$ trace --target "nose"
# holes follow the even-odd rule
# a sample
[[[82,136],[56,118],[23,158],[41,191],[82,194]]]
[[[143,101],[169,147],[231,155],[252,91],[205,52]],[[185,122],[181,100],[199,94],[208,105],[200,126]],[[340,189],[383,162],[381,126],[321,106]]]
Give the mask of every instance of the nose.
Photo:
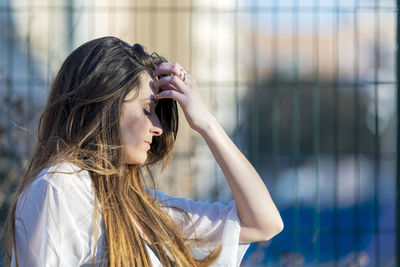
[[[153,116],[153,119],[151,121],[151,128],[150,130],[154,137],[155,136],[160,136],[162,134],[163,130],[162,131],[162,126],[158,117],[159,116]]]

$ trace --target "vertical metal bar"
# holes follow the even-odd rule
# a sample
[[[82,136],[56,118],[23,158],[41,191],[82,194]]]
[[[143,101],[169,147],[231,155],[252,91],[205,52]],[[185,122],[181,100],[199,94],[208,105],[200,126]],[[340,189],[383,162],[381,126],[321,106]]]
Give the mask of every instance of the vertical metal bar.
[[[298,168],[300,161],[300,92],[300,76],[299,72],[300,66],[300,58],[299,35],[299,24],[300,20],[299,15],[299,0],[297,0],[295,6],[294,10],[295,18],[293,19],[293,23],[294,33],[296,37],[293,46],[293,57],[295,68],[295,85],[292,92],[292,107],[293,107],[291,116],[292,118],[292,142],[293,164],[294,173],[293,178],[293,182],[292,186],[295,191],[294,193],[295,197],[293,205],[294,206],[292,215],[293,217],[293,223],[292,236],[293,248],[296,252],[300,251],[300,220],[299,197],[298,195],[299,191],[299,175]]]
[[[396,10],[396,44],[397,42],[396,51],[396,75],[397,97],[397,147],[396,170],[396,229],[395,227],[396,235],[396,265],[400,267],[400,64],[400,49],[399,51],[400,45],[400,17],[399,12],[400,4],[400,0],[396,0],[396,5],[397,9]]]
[[[32,120],[33,116],[31,115],[33,110],[32,87],[32,83],[33,77],[32,72],[31,49],[31,25],[32,25],[31,21],[32,13],[31,2],[28,2],[27,5],[28,6],[27,13],[27,34],[26,38],[27,60],[27,77],[26,84],[27,100],[26,98],[27,104],[27,109],[25,109],[25,118],[27,122]],[[31,144],[29,136],[27,136],[26,141],[26,152],[28,152],[29,154]],[[26,127],[27,129],[32,128],[30,127]]]
[[[115,31],[116,27],[116,17],[117,1],[109,1],[108,4],[108,13],[107,11],[108,19],[108,29],[109,33],[111,33]],[[153,36],[152,34],[151,36]]]
[[[67,26],[68,32],[67,30],[68,38],[67,45],[68,49],[68,53],[71,53],[73,49],[74,40],[73,42],[74,34],[73,15],[74,0],[67,0],[67,7],[66,11],[68,12],[67,15]]]
[[[238,40],[239,42],[238,35],[238,10],[239,0],[235,0],[234,9],[233,23],[234,27],[233,32],[234,30],[234,59],[233,57],[234,65],[234,87],[235,109],[235,131],[236,133],[239,129],[239,97],[238,93],[239,87],[239,79],[238,81],[239,73],[238,52]]]
[[[51,51],[50,47],[52,36],[53,23],[49,23],[48,27],[47,38],[47,45],[48,49],[47,54],[47,67],[46,80],[45,84],[46,88],[49,88],[51,81]],[[54,0],[51,0],[51,8],[52,9],[48,10],[48,21],[51,22],[53,17],[54,17],[55,7],[55,5]],[[30,21],[28,27],[31,25]]]
[[[400,50],[399,52],[400,44],[400,17],[399,12],[400,4],[400,0],[397,0],[396,3],[396,21],[396,44],[397,42],[396,51],[396,69],[397,103],[397,147],[396,170],[396,227],[395,229],[396,233],[396,265],[400,267],[400,158],[400,99]]]
[[[138,11],[137,4],[138,0],[134,0],[133,4],[134,6],[134,27],[131,27],[134,32],[133,31],[133,35],[135,42],[136,43],[138,39],[138,33],[137,35],[138,30],[137,30],[139,25],[138,24]],[[94,1],[96,0],[92,0]]]
[[[93,22],[92,24],[93,18],[93,1],[95,0],[87,0],[86,12],[88,13],[87,16],[87,36],[86,35],[87,40],[91,40],[93,35]]]
[[[217,63],[216,65],[216,50],[213,46],[214,42],[211,40],[217,40],[218,37],[216,33],[217,33],[218,17],[217,11],[215,7],[216,3],[214,2],[215,3],[210,2],[209,11],[210,18],[211,24],[214,27],[210,27],[211,33],[211,38],[209,39],[210,55],[209,79],[210,101],[214,112],[216,112],[218,108],[217,105],[215,88],[216,84],[215,76]]]
[[[320,134],[319,127],[319,101],[320,96],[319,87],[319,28],[319,5],[318,0],[314,0],[313,23],[313,60],[315,80],[312,97],[313,109],[313,154],[315,169],[314,167],[315,187],[315,211],[313,219],[313,226],[314,230],[313,239],[314,246],[313,247],[314,261],[314,265],[317,266],[319,265],[320,253],[320,212],[319,171],[319,155],[320,151],[319,136]]]
[[[6,36],[6,47],[7,53],[6,57],[7,75],[5,79],[5,84],[7,93],[6,98],[6,102],[7,108],[6,106],[7,118],[7,127],[6,134],[7,142],[6,151],[11,151],[11,147],[13,146],[13,141],[11,135],[11,122],[12,114],[11,116],[12,102],[12,96],[11,98],[13,87],[13,82],[14,76],[13,78],[14,62],[14,45],[13,43],[14,39],[12,35],[12,20],[11,16],[12,10],[10,6],[10,0],[7,0],[7,13]]]
[[[90,35],[92,40],[93,37],[94,39],[94,35],[97,23],[96,25],[97,10],[96,1],[97,0],[91,0],[90,11],[92,16],[91,21],[91,27],[89,28],[92,34]],[[136,19],[136,14],[135,17]],[[136,23],[135,24],[136,26]]]
[[[339,266],[340,245],[339,216],[338,208],[339,202],[339,178],[338,174],[339,162],[339,122],[338,109],[339,99],[338,95],[339,83],[338,44],[339,40],[339,0],[335,0],[334,14],[333,19],[333,23],[335,26],[335,35],[333,39],[334,54],[333,58],[334,74],[333,97],[332,99],[333,103],[333,135],[334,171],[333,175],[334,183],[334,229],[333,233],[334,243],[334,266]]]
[[[192,71],[193,59],[192,60],[193,52],[193,38],[192,34],[193,30],[193,0],[190,0],[189,23],[189,32],[190,30],[189,37],[189,70]]]
[[[250,122],[251,128],[249,137],[250,151],[250,157],[253,164],[257,165],[259,162],[259,121],[259,102],[257,97],[259,89],[259,84],[257,72],[257,55],[258,33],[258,18],[259,20],[258,11],[258,7],[255,14],[251,14],[252,19],[251,24],[251,32],[254,34],[251,34],[251,57],[252,61],[253,77],[249,77],[252,81],[250,86],[252,89],[252,100],[255,102],[250,104]],[[253,13],[254,10],[250,11]]]
[[[271,89],[273,93],[272,110],[272,125],[271,129],[272,133],[272,153],[273,165],[272,169],[273,177],[278,177],[279,173],[279,137],[279,126],[280,128],[279,119],[280,115],[279,106],[279,83],[280,79],[279,70],[279,51],[280,53],[279,44],[279,21],[280,15],[279,0],[275,0],[273,8],[274,10],[272,18],[273,18],[273,42],[272,46],[273,52],[273,70],[275,70],[275,76],[272,84]],[[276,252],[277,243],[272,243],[274,249]],[[278,257],[277,253],[274,253],[276,262],[278,262]]]
[[[379,190],[380,158],[380,144],[379,121],[379,108],[378,103],[379,95],[378,88],[380,61],[380,25],[378,4],[378,0],[375,0],[374,13],[375,14],[374,45],[375,49],[374,54],[374,100],[375,122],[374,159],[375,166],[374,171],[374,187],[375,191],[374,202],[374,221],[375,239],[374,237],[375,245],[375,266],[380,266],[380,246],[379,211]]]
[[[276,75],[276,79],[272,86],[272,89],[274,93],[272,105],[272,151],[274,162],[274,172],[273,170],[274,177],[278,177],[280,161],[279,157],[280,153],[280,148],[279,144],[280,140],[279,136],[280,132],[280,120],[279,122],[280,114],[280,100],[279,83],[280,79],[279,70],[279,57],[278,59],[279,51],[279,18],[280,14],[279,5],[279,1],[277,0],[274,3],[274,9],[276,10],[274,14],[274,25],[273,23],[274,30],[273,34],[274,38],[273,48],[275,52],[273,57],[274,57],[273,63],[274,65],[274,69],[277,70]]]
[[[353,95],[354,93],[353,106],[354,119],[353,130],[354,154],[354,175],[355,179],[354,194],[355,206],[354,217],[354,236],[355,234],[354,243],[354,250],[358,256],[360,252],[360,229],[361,225],[360,216],[360,174],[359,149],[359,141],[360,137],[359,130],[359,121],[360,117],[359,112],[359,59],[359,41],[358,20],[359,4],[359,0],[357,0],[354,7],[353,14],[353,29],[354,57],[353,72],[354,78]]]
[[[156,12],[156,5],[152,4],[154,3],[154,0],[151,0],[148,2],[149,6],[148,12],[149,26],[149,30],[152,31],[156,32],[157,30],[156,25],[157,27],[158,18],[158,14],[154,15],[155,14],[151,14]],[[150,34],[149,42],[156,50],[157,42],[157,34]],[[177,31],[173,31],[173,35],[175,32]]]

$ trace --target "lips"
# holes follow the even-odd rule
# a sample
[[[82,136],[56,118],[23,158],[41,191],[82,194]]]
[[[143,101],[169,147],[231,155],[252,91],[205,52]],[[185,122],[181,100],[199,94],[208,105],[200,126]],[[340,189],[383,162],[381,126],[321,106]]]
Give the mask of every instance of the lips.
[[[147,150],[148,149],[152,148],[151,147],[151,143],[153,142],[149,141],[144,141],[144,144],[145,142],[148,146]]]

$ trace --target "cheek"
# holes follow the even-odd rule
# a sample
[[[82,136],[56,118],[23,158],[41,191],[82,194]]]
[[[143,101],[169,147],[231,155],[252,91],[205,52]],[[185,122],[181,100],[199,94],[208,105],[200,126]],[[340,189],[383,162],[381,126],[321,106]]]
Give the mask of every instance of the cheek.
[[[127,123],[123,123],[121,127],[122,143],[124,146],[129,145],[134,141],[135,131],[135,125]]]
[[[122,130],[122,143],[124,148],[125,154],[125,162],[129,164],[142,164],[146,161],[147,157],[147,153],[144,141],[143,133],[145,128],[143,124],[136,120],[135,123],[125,124]]]
[[[136,116],[132,116],[130,117],[125,119],[121,121],[121,127],[122,143],[127,146],[133,145],[134,143],[138,142],[139,139],[142,139],[143,132],[145,128],[145,121],[141,118]]]

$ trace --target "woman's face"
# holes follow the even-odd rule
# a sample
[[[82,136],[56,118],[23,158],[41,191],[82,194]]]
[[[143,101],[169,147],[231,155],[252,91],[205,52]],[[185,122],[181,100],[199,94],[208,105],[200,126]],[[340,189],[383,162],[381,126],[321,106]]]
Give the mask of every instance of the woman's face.
[[[122,141],[125,153],[125,162],[128,164],[143,164],[147,158],[147,153],[150,148],[153,136],[158,136],[162,134],[162,126],[155,112],[155,108],[157,103],[156,96],[158,89],[154,90],[152,85],[155,78],[151,77],[147,72],[143,71],[140,75],[141,82],[140,93],[136,98],[132,100],[135,94],[135,89],[130,91],[125,98],[125,101],[122,107],[120,122]]]

